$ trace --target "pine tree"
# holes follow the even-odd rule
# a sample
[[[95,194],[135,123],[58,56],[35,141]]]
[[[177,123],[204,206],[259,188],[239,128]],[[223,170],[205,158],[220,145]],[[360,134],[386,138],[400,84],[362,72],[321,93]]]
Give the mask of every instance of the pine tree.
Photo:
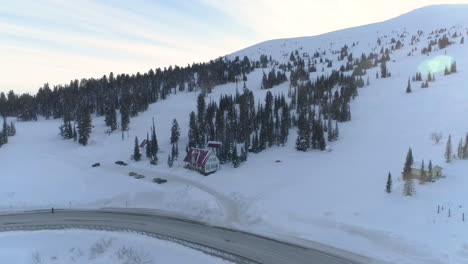
[[[196,147],[202,147],[205,145],[206,135],[205,115],[206,107],[204,96],[202,93],[200,93],[197,100],[197,121],[198,135]]]
[[[78,136],[76,128],[76,124],[74,122],[73,131],[73,138],[74,142],[78,142],[77,141]]]
[[[298,124],[298,134],[296,142],[296,149],[299,151],[306,151],[310,146],[310,128],[307,121],[307,120],[303,110],[299,115]]]
[[[425,180],[426,182],[426,176],[427,176],[426,174],[424,160],[422,160],[421,166],[420,170],[421,170],[420,178],[420,182],[423,183]]]
[[[406,159],[403,171],[403,177],[404,179],[408,177],[411,171],[411,167],[414,161],[413,159],[412,150],[413,149],[409,148],[406,158]]]
[[[167,158],[168,167],[172,168],[173,166],[173,161],[174,161],[172,156],[169,154],[168,155],[168,160]]]
[[[387,193],[391,193],[392,189],[392,181],[391,174],[389,171],[386,185],[386,191]]]
[[[89,143],[88,142],[91,132],[91,121],[92,123],[91,117],[88,106],[81,105],[78,116],[78,141],[81,145],[85,146]]]
[[[409,78],[408,80],[408,84],[406,89],[406,93],[411,93],[412,91],[411,90],[411,86]]]
[[[457,71],[456,62],[452,62],[450,70],[450,73],[456,73]]]
[[[153,165],[157,165],[158,159],[157,155],[159,150],[158,141],[156,135],[155,125],[154,122],[154,117],[153,119],[153,123],[151,135],[151,139],[149,143],[150,145],[151,143],[151,152],[150,163]]]
[[[6,117],[4,117],[3,120],[2,132],[1,135],[2,139],[0,139],[1,140],[3,144],[7,144],[8,142],[8,126],[6,121]]]
[[[177,160],[179,152],[178,149],[178,144],[176,143],[172,145],[171,152],[171,156],[173,160]]]
[[[444,75],[449,75],[450,73],[448,67],[446,66],[444,71]]]
[[[177,143],[178,143],[180,136],[180,129],[178,123],[176,119],[173,119],[172,127],[171,128],[171,132],[170,143],[173,145]]]
[[[428,172],[427,179],[430,183],[432,180],[432,175],[433,177],[432,170],[432,162],[430,159],[428,166]]]
[[[117,129],[117,121],[115,105],[112,103],[110,103],[106,112],[105,118],[105,122],[107,126],[109,126],[111,131],[113,131]]]
[[[12,122],[11,121],[9,128],[9,136],[14,136],[16,135],[16,131],[15,124]]]
[[[467,132],[466,136],[464,148],[463,155],[463,159],[468,159],[468,134]]]
[[[189,148],[193,148],[197,146],[198,134],[198,128],[196,120],[195,113],[192,111],[190,114],[189,128],[188,135],[188,146]]]
[[[336,121],[335,124],[334,136],[335,140],[339,138],[339,134],[338,121]]]
[[[180,137],[180,129],[178,123],[176,119],[173,119],[173,123],[171,129],[171,135],[170,140],[172,147],[171,154],[172,152],[171,156],[172,160],[177,159],[178,155],[178,141]]]
[[[382,61],[381,66],[381,76],[382,78],[386,78],[389,77],[388,69],[387,68],[386,61],[384,61],[386,60]]]
[[[284,146],[286,143],[288,138],[289,130],[290,118],[289,109],[287,105],[284,105],[282,109],[281,119],[280,132],[280,138],[279,143]]]
[[[464,158],[464,152],[463,139],[460,139],[459,144],[457,150],[457,158],[461,160],[462,159]]]
[[[450,163],[452,159],[452,147],[451,140],[451,136],[450,134],[446,145],[446,149],[444,157],[445,157],[445,161],[448,163]]]
[[[141,159],[141,154],[139,148],[139,144],[138,139],[139,138],[135,137],[135,144],[134,148],[133,159],[136,161],[140,161]]]
[[[130,122],[130,119],[128,107],[126,105],[122,105],[120,109],[121,117],[121,129],[122,131],[126,131],[128,130],[128,126]]]
[[[239,157],[237,151],[237,146],[235,145],[238,145],[234,143],[233,145],[232,152],[232,161],[234,168],[235,168],[239,167],[240,163]]]
[[[147,134],[146,141],[146,156],[149,160],[151,157],[152,153],[150,141],[148,132]]]

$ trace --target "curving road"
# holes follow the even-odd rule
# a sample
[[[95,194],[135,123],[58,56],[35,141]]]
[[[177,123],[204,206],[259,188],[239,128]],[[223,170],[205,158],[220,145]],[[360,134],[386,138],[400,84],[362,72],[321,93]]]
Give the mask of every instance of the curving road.
[[[103,209],[99,210],[56,210],[53,214],[49,211],[32,211],[21,213],[0,215],[0,231],[25,230],[59,229],[74,228],[124,231],[137,232],[176,242],[234,262],[243,263],[258,263],[273,264],[286,263],[290,264],[303,263],[336,264],[367,263],[364,258],[346,256],[346,258],[339,252],[328,253],[318,250],[287,243],[248,233],[217,227],[210,226],[196,222],[152,213],[136,209]]]

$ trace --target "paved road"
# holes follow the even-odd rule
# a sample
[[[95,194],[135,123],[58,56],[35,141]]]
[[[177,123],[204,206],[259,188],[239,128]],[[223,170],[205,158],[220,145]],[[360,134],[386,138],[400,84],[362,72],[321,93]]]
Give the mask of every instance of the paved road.
[[[142,232],[162,238],[174,238],[180,242],[187,242],[190,246],[209,253],[242,263],[289,264],[303,263],[334,264],[364,263],[364,258],[344,259],[340,253],[336,251],[332,254],[313,249],[278,241],[247,233],[216,227],[205,225],[201,223],[150,213],[146,211],[127,209],[113,209],[111,210],[56,210],[54,214],[49,211],[34,211],[17,214],[10,214],[0,215],[0,231],[13,230],[28,230],[74,228],[83,228],[113,230],[128,230]]]

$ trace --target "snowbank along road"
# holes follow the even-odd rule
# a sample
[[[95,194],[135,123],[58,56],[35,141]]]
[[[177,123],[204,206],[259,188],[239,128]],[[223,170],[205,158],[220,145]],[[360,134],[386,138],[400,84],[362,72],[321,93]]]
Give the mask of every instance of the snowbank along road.
[[[187,220],[153,214],[133,209],[123,210],[55,210],[55,214],[48,211],[33,211],[15,214],[0,215],[0,231],[25,230],[57,229],[76,228],[86,229],[117,230],[135,232],[170,240],[238,263],[309,263],[332,264],[371,263],[368,259],[345,252],[324,252],[317,250],[283,242],[252,234],[223,228],[210,226]]]

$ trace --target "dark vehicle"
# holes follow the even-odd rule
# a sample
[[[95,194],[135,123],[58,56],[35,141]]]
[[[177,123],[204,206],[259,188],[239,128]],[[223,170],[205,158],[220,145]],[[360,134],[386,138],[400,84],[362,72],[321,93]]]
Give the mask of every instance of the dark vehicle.
[[[100,163],[96,163],[91,166],[93,167],[99,167],[100,165]]]
[[[161,184],[165,183],[168,181],[165,179],[159,178],[155,178],[152,180],[154,183]]]
[[[115,164],[124,166],[128,166],[126,165],[128,164],[122,161],[116,161]]]

